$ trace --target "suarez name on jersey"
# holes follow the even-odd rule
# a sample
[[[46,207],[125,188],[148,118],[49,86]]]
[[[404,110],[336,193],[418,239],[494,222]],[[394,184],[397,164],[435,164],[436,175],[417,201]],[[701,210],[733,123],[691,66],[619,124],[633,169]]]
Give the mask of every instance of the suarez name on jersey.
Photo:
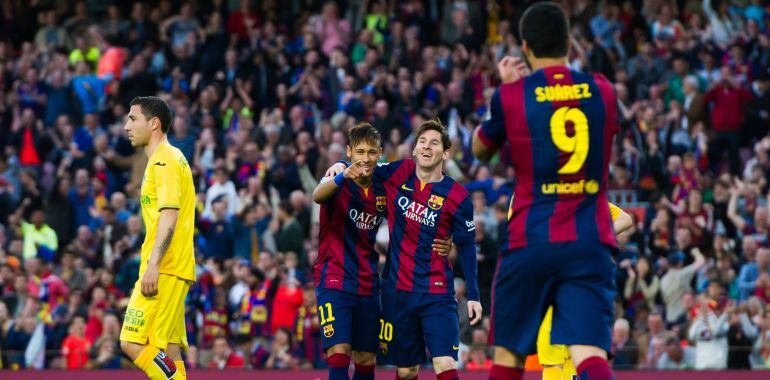
[[[501,249],[510,250],[531,244],[581,241],[597,241],[612,246],[617,245],[611,224],[606,191],[608,170],[613,138],[619,128],[617,116],[618,112],[612,84],[600,74],[588,74],[562,67],[550,67],[538,71],[515,82],[501,85],[491,98],[490,117],[483,122],[479,136],[488,148],[500,148],[506,141],[517,177],[516,196],[511,204],[508,233]]]
[[[375,237],[382,219],[380,212],[384,210],[385,204],[384,196],[376,197],[371,189],[366,191],[350,180],[346,180],[333,196],[321,205],[320,217],[319,248],[318,258],[314,267],[314,278],[316,287],[339,290],[365,296],[376,294],[379,290],[379,282],[377,270],[378,256],[374,249]]]

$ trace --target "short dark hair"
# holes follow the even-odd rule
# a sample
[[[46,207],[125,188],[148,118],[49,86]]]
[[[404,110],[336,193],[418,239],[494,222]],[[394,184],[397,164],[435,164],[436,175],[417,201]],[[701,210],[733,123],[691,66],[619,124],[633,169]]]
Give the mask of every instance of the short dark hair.
[[[569,22],[565,13],[561,6],[555,3],[549,2],[539,2],[529,7],[525,12],[521,19],[519,26],[521,39],[525,41],[536,57],[541,58],[559,58],[568,55],[569,39]]]
[[[426,132],[431,130],[439,132],[441,135],[441,139],[444,151],[451,149],[452,144],[447,131],[446,127],[441,123],[440,119],[436,118],[425,121],[421,123],[418,129],[415,142]]]
[[[352,128],[348,132],[348,137],[349,145],[351,148],[358,144],[363,142],[367,142],[372,144],[378,147],[381,145],[382,139],[380,134],[378,130],[370,124],[365,122],[363,122],[358,124]]]
[[[142,114],[149,120],[154,117],[157,117],[161,123],[161,129],[163,133],[168,133],[172,125],[173,119],[173,115],[170,106],[163,100],[155,96],[137,96],[130,102],[130,106],[138,105],[141,109]]]

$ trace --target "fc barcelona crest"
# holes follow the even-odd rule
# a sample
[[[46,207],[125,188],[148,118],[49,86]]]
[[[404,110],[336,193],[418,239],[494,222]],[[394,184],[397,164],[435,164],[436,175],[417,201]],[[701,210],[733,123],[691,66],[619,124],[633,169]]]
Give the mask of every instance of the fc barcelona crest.
[[[389,353],[388,344],[383,342],[380,342],[379,344],[381,353],[384,355],[386,355]]]
[[[330,324],[323,327],[323,333],[326,338],[329,338],[333,336],[334,334],[334,329],[332,324]]]
[[[384,196],[377,196],[376,199],[376,209],[381,212],[385,210],[386,206],[386,197]]]
[[[431,209],[436,210],[438,210],[442,208],[445,198],[437,195],[431,195],[431,196],[428,201],[428,205]]]

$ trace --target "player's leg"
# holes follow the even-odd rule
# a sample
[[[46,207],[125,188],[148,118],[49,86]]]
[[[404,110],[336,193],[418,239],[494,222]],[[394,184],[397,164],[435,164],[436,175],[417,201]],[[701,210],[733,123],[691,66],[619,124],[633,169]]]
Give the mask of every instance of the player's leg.
[[[351,328],[356,295],[346,293],[338,290],[317,288],[316,293],[322,336],[322,348],[326,350],[330,380],[344,380],[349,379],[349,370],[351,358],[351,347],[352,341]]]
[[[607,353],[611,345],[611,332],[614,316],[613,302],[615,295],[614,273],[615,269],[609,248],[598,243],[585,243],[579,242],[570,244],[569,254],[570,260],[563,262],[560,271],[560,279],[556,289],[553,330],[552,339],[554,343],[569,345],[570,354],[581,380],[608,380],[614,378],[607,359]]]
[[[432,357],[432,363],[438,380],[458,380],[457,364],[459,347],[459,329],[458,304],[453,296],[433,294],[426,294],[422,295],[423,301],[420,312],[421,320],[427,347]]]
[[[579,380],[576,369],[569,353],[568,347],[567,349],[567,357],[563,366],[562,373],[562,380]]]
[[[548,307],[551,303],[549,295],[553,284],[553,263],[543,258],[543,254],[551,249],[548,244],[534,247],[527,247],[503,254],[499,262],[493,285],[492,323],[491,330],[492,342],[495,346],[493,365],[489,374],[489,379],[500,380],[521,379],[527,355],[535,353],[538,330]]]
[[[185,324],[185,302],[190,285],[190,283],[180,279],[176,279],[175,284],[170,292],[169,303],[177,302],[177,306],[173,313],[174,315],[170,318],[174,321],[174,327],[166,351],[173,361],[177,368],[177,373],[174,378],[176,380],[187,380],[186,368],[182,355],[182,350],[188,351],[189,347],[187,340],[187,332]]]
[[[550,340],[552,321],[553,307],[549,307],[539,329],[537,341],[537,351],[538,359],[543,368],[542,375],[542,380],[562,380],[563,374],[562,370],[564,362],[565,354],[567,347],[560,345],[552,345]]]
[[[378,338],[381,334],[383,338],[385,334],[393,335],[392,326],[385,326],[384,322],[381,318],[381,309],[378,295],[374,296],[358,296],[357,304],[353,311],[352,336],[352,344],[354,368],[353,380],[373,380],[376,361],[376,354],[379,344]]]
[[[412,379],[417,377],[420,364],[426,361],[425,350],[425,344],[422,327],[416,305],[419,305],[419,294],[395,290],[395,284],[384,283],[382,290],[382,319],[383,333],[380,338],[378,363],[397,366],[397,375],[399,379]]]
[[[168,343],[168,329],[163,319],[167,314],[168,309],[164,303],[166,292],[162,291],[169,288],[168,276],[160,275],[158,285],[159,295],[149,298],[143,296],[139,287],[141,281],[137,281],[131,296],[124,320],[120,338],[122,351],[152,380],[164,380],[171,379],[177,372],[176,365],[168,354],[164,351]]]

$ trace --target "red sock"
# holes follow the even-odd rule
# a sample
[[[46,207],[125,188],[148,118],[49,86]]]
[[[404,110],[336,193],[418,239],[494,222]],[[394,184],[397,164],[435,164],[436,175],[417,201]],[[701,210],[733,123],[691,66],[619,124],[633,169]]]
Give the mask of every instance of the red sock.
[[[503,366],[497,364],[493,364],[490,370],[489,375],[489,380],[523,380],[523,369],[519,368],[515,368]]]
[[[374,380],[374,373],[375,365],[363,365],[355,362],[355,369],[353,377],[353,380]]]
[[[459,375],[457,370],[456,369],[452,369],[452,370],[445,371],[438,374],[437,375],[437,379],[440,380],[459,380]]]
[[[606,359],[596,356],[585,359],[577,368],[577,372],[581,380],[614,380],[615,378]]]
[[[330,380],[346,380],[350,379],[348,372],[350,364],[350,356],[343,354],[338,353],[332,355],[327,358],[327,362],[329,367],[329,376]]]

